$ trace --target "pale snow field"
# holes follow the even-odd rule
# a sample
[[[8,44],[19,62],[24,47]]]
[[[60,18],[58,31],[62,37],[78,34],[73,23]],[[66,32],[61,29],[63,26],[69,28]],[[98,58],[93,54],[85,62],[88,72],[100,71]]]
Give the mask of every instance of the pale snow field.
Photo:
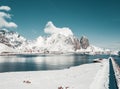
[[[63,88],[64,89],[108,89],[108,75],[109,71],[108,60],[105,60],[101,63],[96,63],[86,64],[74,67],[68,69],[48,71],[40,71],[22,72],[14,72],[4,73],[0,73],[0,89],[58,89],[58,87],[62,86]],[[28,80],[32,83],[23,83],[24,79],[26,81]],[[67,87],[69,88],[64,88]]]

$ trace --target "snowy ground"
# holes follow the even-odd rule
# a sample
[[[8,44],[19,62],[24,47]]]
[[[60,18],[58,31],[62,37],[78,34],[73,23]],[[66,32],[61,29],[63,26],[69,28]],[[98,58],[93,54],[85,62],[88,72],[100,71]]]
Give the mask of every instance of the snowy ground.
[[[96,63],[86,64],[75,67],[74,67],[67,69],[61,70],[47,71],[43,71],[25,72],[18,72],[4,73],[0,73],[0,89],[108,89],[108,77],[109,69],[108,62],[109,61],[105,60],[101,63]],[[31,82],[32,83],[25,83],[27,80]],[[58,87],[62,87],[63,88],[58,88]]]

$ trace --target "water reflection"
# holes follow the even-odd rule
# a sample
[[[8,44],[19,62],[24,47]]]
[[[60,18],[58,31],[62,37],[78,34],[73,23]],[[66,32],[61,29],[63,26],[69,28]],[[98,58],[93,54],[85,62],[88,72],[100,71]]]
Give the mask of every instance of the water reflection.
[[[92,62],[92,58],[94,57],[86,55],[74,54],[70,55],[72,54],[68,55],[45,55],[33,56],[29,55],[29,57],[25,55],[25,56],[20,55],[16,56],[0,56],[0,72],[18,71],[30,71],[45,70],[54,70],[68,68],[72,66],[76,66],[81,64],[88,63]]]

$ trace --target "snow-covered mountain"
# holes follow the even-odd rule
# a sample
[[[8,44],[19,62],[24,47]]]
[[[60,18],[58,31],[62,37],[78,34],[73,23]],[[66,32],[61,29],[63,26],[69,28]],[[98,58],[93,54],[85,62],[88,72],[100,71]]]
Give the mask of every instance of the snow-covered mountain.
[[[9,49],[9,48],[17,50],[15,49],[20,46],[25,42],[26,42],[26,39],[16,32],[5,30],[7,29],[4,29],[0,30],[0,41],[1,47],[2,49],[6,47]],[[4,47],[4,45],[5,45],[5,46]]]
[[[75,41],[75,37],[73,36],[67,36],[59,34],[54,34],[44,40],[44,46],[45,46],[47,50],[52,51],[63,51],[61,52],[66,51],[74,51],[76,46]]]
[[[87,37],[83,36],[79,39],[80,38],[75,37],[71,29],[67,27],[62,27],[64,28],[57,27],[50,21],[47,23],[44,29],[45,34],[47,34],[47,37],[43,37],[39,36],[39,37],[32,41],[29,41],[27,40],[19,34],[17,32],[5,30],[12,28],[12,29],[18,27],[16,26],[18,25],[13,22],[11,22],[11,15],[7,12],[11,10],[11,8],[7,6],[0,6],[1,9],[2,7],[2,11],[0,11],[0,53],[12,52],[25,52],[29,53],[33,52],[46,53],[66,52],[77,52],[75,51],[82,52],[80,51],[88,52],[99,51],[103,51],[103,49],[93,46],[91,46]]]
[[[45,37],[41,37],[41,36],[37,38],[37,39],[33,41],[28,43],[27,45],[27,43],[21,46],[25,47],[24,48],[24,50],[31,51],[31,50],[35,52],[39,51],[40,52],[72,52],[78,49],[80,49],[80,44],[79,40],[75,37],[70,29],[65,27],[66,28],[59,28],[55,27],[53,23],[52,22],[48,22],[46,25],[44,31],[50,36]]]
[[[36,40],[32,41],[30,41],[21,46],[21,49],[27,52],[40,52],[49,53],[53,52],[51,53],[58,52],[56,53],[61,52],[76,52],[74,51],[79,52],[104,52],[105,50],[101,48],[94,46],[90,45],[88,38],[85,36],[83,36],[79,39],[73,35],[73,32],[68,28],[67,27],[61,28],[56,27],[52,22],[48,22],[45,27],[44,31],[49,35],[46,37],[39,36]]]
[[[17,52],[17,50],[7,46],[7,45],[0,43],[0,55],[2,53],[6,53],[11,52],[9,53],[13,52]]]
[[[40,36],[34,40],[33,41],[29,41],[27,40],[16,32],[5,30],[0,30],[0,43],[3,44],[3,45],[13,49],[13,50],[17,50],[17,52],[25,52],[32,53],[30,52],[45,53],[57,53],[55,52],[59,53],[72,52],[102,52],[105,50],[94,46],[91,46],[87,37],[83,36],[79,39],[78,38],[74,36],[73,31],[72,33],[71,29],[67,28],[68,27],[60,28],[56,27],[52,22],[48,22],[45,27],[44,31],[47,35],[47,37],[44,37]]]
[[[26,41],[26,39],[16,32],[6,30],[2,29],[4,30],[0,30],[0,43],[2,43],[10,47],[16,48],[17,47],[21,45],[22,45],[22,43]]]

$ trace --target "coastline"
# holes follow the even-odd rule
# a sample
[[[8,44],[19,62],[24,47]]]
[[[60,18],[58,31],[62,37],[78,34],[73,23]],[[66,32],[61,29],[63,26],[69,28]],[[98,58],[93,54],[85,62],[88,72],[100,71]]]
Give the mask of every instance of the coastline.
[[[67,87],[67,89],[90,89],[92,88],[91,87],[96,84],[93,83],[99,79],[95,77],[100,74],[100,70],[101,71],[106,71],[108,67],[106,66],[107,60],[106,60],[101,63],[94,63],[79,65],[81,66],[72,67],[68,69],[58,70],[43,71],[39,71],[21,72],[16,72],[0,73],[0,86],[4,89],[36,89],[59,89],[57,88],[62,87],[64,89]],[[25,83],[25,81],[29,81],[31,83]],[[100,79],[98,80],[102,80],[98,82],[102,82],[103,80],[104,79]],[[99,89],[99,86],[98,88],[94,87],[93,89]],[[104,74],[101,74],[103,76],[104,78]],[[101,86],[103,85],[102,83]],[[104,89],[103,87],[102,89]]]

